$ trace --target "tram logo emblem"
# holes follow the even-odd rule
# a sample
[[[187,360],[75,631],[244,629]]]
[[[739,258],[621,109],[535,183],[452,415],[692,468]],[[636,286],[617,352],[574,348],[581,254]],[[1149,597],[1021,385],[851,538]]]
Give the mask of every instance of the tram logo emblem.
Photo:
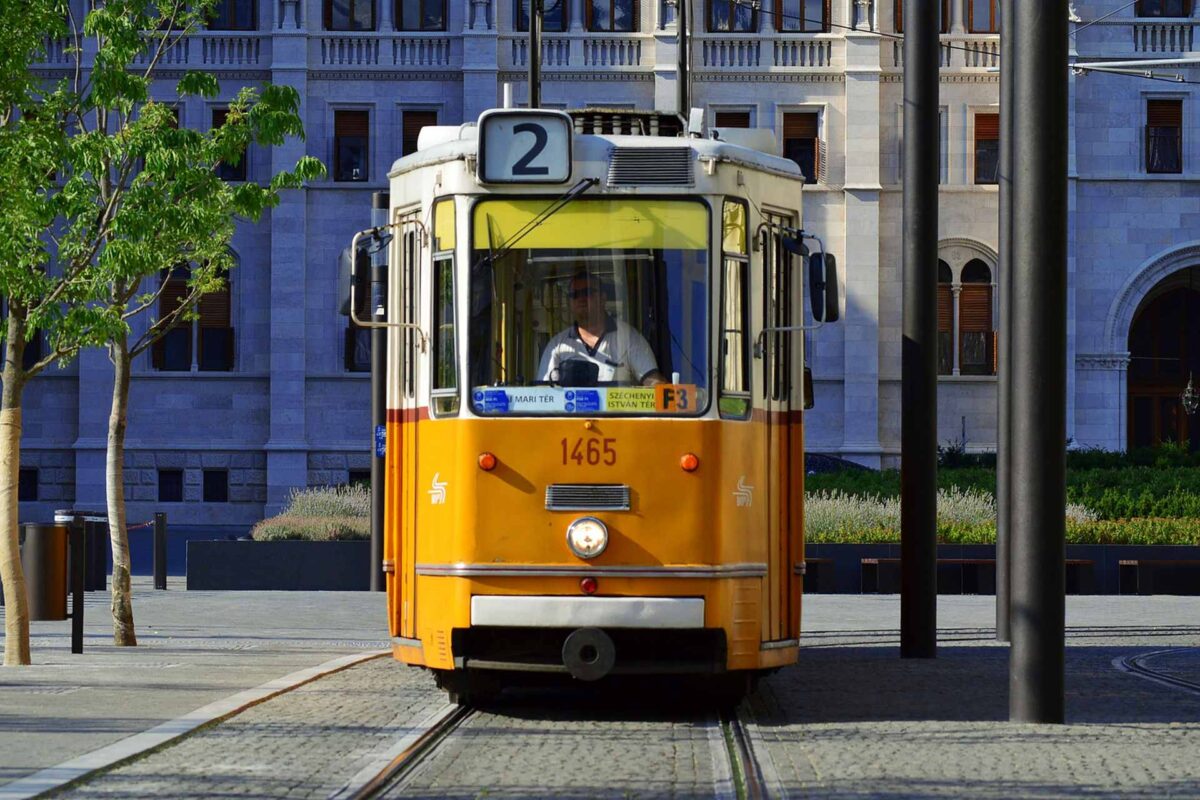
[[[737,507],[748,507],[752,506],[753,498],[753,486],[745,484],[745,476],[741,476],[738,481],[736,490],[732,492],[735,498]]]
[[[432,488],[427,491],[431,499],[431,504],[437,505],[446,503],[446,492],[447,482],[439,481],[440,473],[435,473],[432,482]]]

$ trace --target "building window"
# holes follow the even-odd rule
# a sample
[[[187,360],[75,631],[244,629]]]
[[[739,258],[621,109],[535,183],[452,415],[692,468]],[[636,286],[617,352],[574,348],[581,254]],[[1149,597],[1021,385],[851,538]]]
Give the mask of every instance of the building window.
[[[942,0],[939,10],[940,12],[940,20],[939,29],[942,34],[948,34],[950,31],[950,21],[949,4],[950,0]],[[894,29],[898,34],[903,32],[903,0],[895,0],[894,13]]]
[[[408,155],[417,151],[420,131],[425,127],[437,126],[437,111],[405,110],[403,114],[401,155]]]
[[[996,374],[994,354],[995,339],[992,321],[993,292],[991,271],[985,263],[976,259],[967,263],[962,269],[959,302],[959,363],[961,375],[992,375]]]
[[[830,0],[775,0],[775,25],[777,31],[817,33],[830,31]]]
[[[184,482],[182,469],[158,469],[158,502],[182,502],[184,495],[183,488]]]
[[[217,165],[217,174],[223,180],[232,182],[245,181],[247,177],[247,156],[244,150],[237,163],[223,162]],[[228,117],[228,109],[212,109],[212,128],[219,128],[224,125]]]
[[[567,10],[569,0],[543,0],[543,32],[562,32],[567,30],[568,15]],[[517,0],[515,8],[516,25],[518,31],[529,31],[530,0]]]
[[[1182,101],[1177,99],[1159,100],[1147,100],[1146,149],[1146,169],[1148,173],[1182,173]]]
[[[254,0],[219,0],[210,13],[210,17],[207,26],[209,30],[241,30],[248,31],[257,29],[255,4]]]
[[[166,371],[232,371],[234,359],[234,330],[231,317],[231,291],[230,276],[225,274],[223,288],[202,296],[197,304],[197,319],[179,323],[156,341],[152,348],[152,362],[155,369]],[[166,317],[185,301],[189,294],[190,267],[181,264],[162,277],[167,282],[159,297],[159,319]]]
[[[1136,5],[1136,17],[1187,17],[1191,15],[1191,0],[1139,0]]]
[[[971,33],[998,33],[1000,28],[1000,13],[999,0],[968,0],[968,28]]]
[[[38,486],[39,470],[36,468],[20,468],[19,473],[18,500],[22,502],[38,501]]]
[[[635,0],[585,0],[586,27],[589,31],[606,32],[630,32],[639,30],[638,11],[639,3]]]
[[[368,166],[369,112],[364,110],[335,110],[334,115],[334,181],[368,181]]]
[[[324,25],[326,30],[335,31],[373,31],[375,27],[374,0],[324,0]]]
[[[446,7],[445,0],[396,0],[395,9],[395,17],[398,30],[407,31],[446,31]]]
[[[204,469],[203,474],[203,501],[207,503],[212,502],[228,502],[228,470],[220,469]]]
[[[350,372],[369,372],[371,368],[371,329],[360,326],[351,320],[345,330],[344,352],[344,361],[345,369]]]
[[[975,184],[998,184],[999,150],[999,115],[994,113],[979,113],[974,116],[975,134]]]
[[[802,170],[806,183],[817,183],[820,164],[819,114],[814,112],[784,113],[783,118],[783,156],[794,161]]]
[[[954,362],[953,299],[953,275],[950,267],[946,262],[939,260],[937,278],[937,370],[939,375],[949,375],[953,373]]]
[[[348,484],[351,486],[357,486],[365,488],[369,490],[371,485],[371,469],[350,469],[348,472]]]
[[[750,111],[717,111],[714,115],[714,127],[718,129],[725,128],[751,128]]]
[[[708,32],[754,32],[758,30],[758,23],[757,10],[748,3],[737,0],[708,0],[707,26]]]

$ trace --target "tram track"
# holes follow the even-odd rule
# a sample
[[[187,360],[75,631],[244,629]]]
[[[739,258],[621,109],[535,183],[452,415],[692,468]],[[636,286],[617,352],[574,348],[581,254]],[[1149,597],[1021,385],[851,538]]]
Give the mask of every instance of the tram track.
[[[719,720],[726,746],[732,772],[732,782],[737,800],[760,800],[769,796],[766,787],[763,770],[757,757],[749,731],[737,712],[721,713]],[[719,789],[716,796],[721,797]]]
[[[1200,696],[1200,683],[1183,679],[1164,671],[1152,669],[1144,663],[1153,658],[1183,653],[1196,652],[1196,648],[1169,648],[1132,655],[1119,657],[1113,660],[1113,666],[1119,670],[1166,687],[1188,692]]]
[[[340,791],[331,796],[331,800],[367,800],[381,796],[386,792],[399,786],[421,764],[430,756],[447,737],[478,713],[474,708],[448,704],[419,725],[419,730],[399,742],[394,754],[389,752],[390,759],[386,765],[376,771],[370,766]]]

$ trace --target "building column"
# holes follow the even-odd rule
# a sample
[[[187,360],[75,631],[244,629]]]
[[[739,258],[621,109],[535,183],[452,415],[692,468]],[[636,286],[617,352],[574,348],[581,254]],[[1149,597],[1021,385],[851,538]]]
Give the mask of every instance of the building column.
[[[75,453],[75,475],[74,508],[103,511],[107,508],[106,474],[107,434],[113,387],[113,367],[104,348],[88,348],[81,351],[77,359],[78,371],[78,436],[73,446]]]
[[[844,357],[843,455],[877,469],[881,462],[880,428],[879,331],[880,252],[880,49],[877,35],[865,33],[846,34],[845,171],[844,208],[846,239],[843,274],[845,282]]]
[[[950,0],[950,30],[951,34],[958,35],[966,32],[965,23],[966,18],[963,3],[971,0]]]
[[[282,191],[279,205],[270,211],[270,293],[264,300],[269,304],[269,438],[265,446],[267,465],[267,494],[265,514],[272,515],[282,510],[292,489],[306,487],[308,447],[306,433],[306,308],[305,276],[307,261],[306,189]],[[300,116],[306,119],[307,93],[307,38],[301,33],[278,32],[273,38],[272,82],[294,88],[300,96]],[[305,142],[290,138],[282,145],[271,150],[272,172],[291,169],[306,152]]]

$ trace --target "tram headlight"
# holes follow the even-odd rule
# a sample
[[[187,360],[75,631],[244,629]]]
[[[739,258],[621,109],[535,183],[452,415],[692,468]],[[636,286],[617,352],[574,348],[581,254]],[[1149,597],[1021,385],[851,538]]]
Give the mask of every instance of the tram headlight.
[[[577,556],[584,559],[589,559],[597,557],[606,549],[608,542],[608,532],[605,524],[595,517],[582,517],[572,522],[567,529],[567,543],[572,552]]]

